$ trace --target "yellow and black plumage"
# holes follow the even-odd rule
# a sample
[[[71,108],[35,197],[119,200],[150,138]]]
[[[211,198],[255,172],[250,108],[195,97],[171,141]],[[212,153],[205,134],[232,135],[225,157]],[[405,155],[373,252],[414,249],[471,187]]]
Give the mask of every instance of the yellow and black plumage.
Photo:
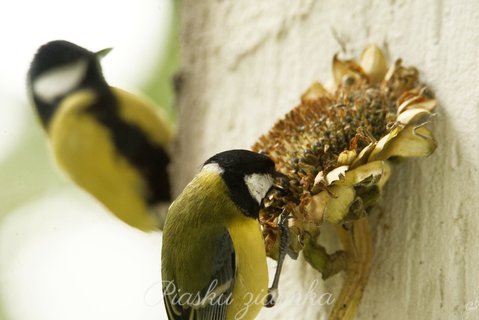
[[[173,128],[165,116],[160,113],[146,100],[120,89],[109,86],[103,76],[98,55],[67,41],[58,40],[50,42],[40,47],[34,58],[28,73],[28,90],[43,127],[47,133],[54,156],[59,165],[76,183],[94,196],[119,218],[131,226],[147,231],[156,229],[158,224],[152,211],[171,200],[169,179],[167,171],[169,160],[165,147],[173,135]]]
[[[277,173],[272,160],[264,155],[245,150],[230,150],[218,154],[206,161],[200,172],[188,185],[170,207],[163,232],[162,263],[162,275],[165,306],[170,320],[186,319],[193,320],[254,319],[263,306],[268,292],[268,276],[264,243],[258,219],[260,205],[263,198],[270,188]]]

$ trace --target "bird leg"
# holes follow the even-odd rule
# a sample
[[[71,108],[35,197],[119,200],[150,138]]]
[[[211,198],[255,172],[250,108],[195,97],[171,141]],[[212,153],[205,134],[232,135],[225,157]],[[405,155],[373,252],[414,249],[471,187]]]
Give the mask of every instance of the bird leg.
[[[269,308],[275,305],[279,295],[278,290],[279,284],[279,280],[284,260],[287,253],[290,240],[288,225],[288,219],[291,217],[286,209],[283,209],[280,218],[278,225],[280,233],[279,255],[275,274],[272,285],[269,289],[265,304],[265,307]]]

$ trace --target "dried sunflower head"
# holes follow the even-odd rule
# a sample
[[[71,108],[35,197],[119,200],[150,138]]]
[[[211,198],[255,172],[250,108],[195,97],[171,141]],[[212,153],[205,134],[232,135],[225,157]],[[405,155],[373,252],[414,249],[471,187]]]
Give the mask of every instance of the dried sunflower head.
[[[436,103],[431,94],[418,80],[418,71],[413,67],[403,67],[399,59],[388,69],[383,52],[375,46],[370,46],[363,51],[359,61],[342,60],[335,56],[333,60],[333,76],[336,88],[331,92],[327,90],[319,83],[315,83],[301,96],[301,103],[275,124],[273,128],[252,147],[254,151],[266,153],[275,161],[278,170],[288,177],[276,180],[275,186],[265,198],[260,220],[263,225],[267,251],[270,256],[275,256],[278,229],[277,220],[284,207],[292,214],[291,232],[300,236],[304,234],[317,235],[322,222],[342,223],[363,216],[371,206],[375,204],[396,160],[401,158],[429,156],[435,149],[436,144],[432,134],[426,127]],[[291,248],[297,252],[302,248],[300,241],[293,241]]]

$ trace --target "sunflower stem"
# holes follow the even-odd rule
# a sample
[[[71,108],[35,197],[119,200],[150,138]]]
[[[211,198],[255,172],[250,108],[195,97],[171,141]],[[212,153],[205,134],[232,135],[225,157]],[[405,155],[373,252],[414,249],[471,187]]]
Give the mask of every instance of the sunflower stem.
[[[371,265],[372,253],[372,245],[369,226],[367,216],[353,222],[352,226],[349,230],[345,230],[340,224],[336,228],[344,248],[348,256],[348,262],[346,273],[346,278],[339,296],[336,301],[329,318],[331,320],[343,320],[354,319],[366,285],[368,280]]]

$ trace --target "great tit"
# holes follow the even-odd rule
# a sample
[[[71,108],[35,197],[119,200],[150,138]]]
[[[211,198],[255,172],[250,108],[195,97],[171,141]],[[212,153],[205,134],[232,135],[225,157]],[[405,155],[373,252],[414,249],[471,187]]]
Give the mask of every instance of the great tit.
[[[34,57],[27,76],[28,90],[42,125],[48,135],[50,144],[56,161],[72,180],[95,197],[119,218],[131,226],[147,231],[156,229],[158,223],[151,211],[170,201],[170,185],[167,169],[169,157],[165,149],[166,144],[172,139],[173,129],[167,117],[154,108],[150,102],[130,93],[114,87],[110,87],[104,78],[99,60],[101,54],[95,53],[67,41],[57,40],[48,43],[40,47]]]
[[[261,202],[270,188],[277,173],[273,161],[265,155],[245,150],[230,150],[215,155],[205,162],[201,170],[172,204],[168,212],[163,232],[162,259],[162,272],[164,301],[169,319],[209,320],[232,319],[254,319],[264,304],[267,294],[268,276],[264,243],[258,219]]]

